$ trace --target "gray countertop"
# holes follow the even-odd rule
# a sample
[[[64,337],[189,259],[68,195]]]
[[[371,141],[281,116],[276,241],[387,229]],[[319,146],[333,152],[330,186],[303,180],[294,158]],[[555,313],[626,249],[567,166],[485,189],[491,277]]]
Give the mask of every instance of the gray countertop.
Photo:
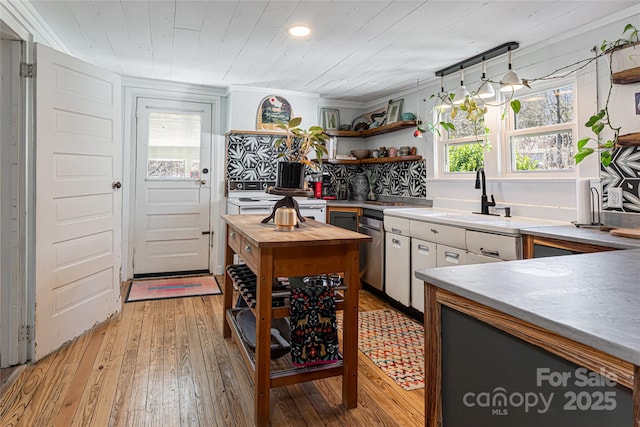
[[[364,201],[346,200],[327,200],[327,207],[353,207],[364,208],[382,211],[389,209],[390,210],[402,208],[429,208],[430,206],[423,204],[412,203],[403,201],[404,205],[384,205],[368,203]]]
[[[416,277],[436,286],[531,323],[634,364],[640,366],[640,285],[637,280],[640,275],[640,249],[492,263],[428,269],[415,271]]]
[[[607,232],[592,228],[576,227],[572,225],[563,225],[565,226],[536,227],[524,228],[520,230],[522,234],[568,241],[610,247],[620,249],[635,249],[640,248],[640,239],[636,239],[614,236],[611,235]]]

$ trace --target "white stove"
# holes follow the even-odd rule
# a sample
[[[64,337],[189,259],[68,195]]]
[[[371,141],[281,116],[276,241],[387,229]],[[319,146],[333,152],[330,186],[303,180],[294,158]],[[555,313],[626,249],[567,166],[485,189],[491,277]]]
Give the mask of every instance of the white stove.
[[[227,214],[259,214],[267,217],[272,213],[273,207],[277,201],[282,199],[284,196],[269,194],[263,191],[249,190],[229,190],[227,197]],[[326,201],[320,199],[300,197],[295,197],[300,209],[300,214],[306,218],[311,218],[317,221],[326,223]]]

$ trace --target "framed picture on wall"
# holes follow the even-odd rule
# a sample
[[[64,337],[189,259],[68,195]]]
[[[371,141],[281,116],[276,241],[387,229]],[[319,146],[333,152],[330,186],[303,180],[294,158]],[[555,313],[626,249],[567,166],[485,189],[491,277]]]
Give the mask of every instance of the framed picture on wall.
[[[400,99],[398,100],[393,100],[389,101],[389,104],[387,110],[387,114],[386,123],[389,124],[394,123],[399,121],[402,111],[403,103],[404,99]]]
[[[290,104],[284,97],[273,95],[269,95],[261,100],[258,110],[256,124],[256,130],[279,130],[277,126],[278,120],[287,123],[292,117],[292,109]]]
[[[337,130],[340,124],[339,111],[338,109],[328,108],[321,108],[322,120],[322,127],[326,130]]]

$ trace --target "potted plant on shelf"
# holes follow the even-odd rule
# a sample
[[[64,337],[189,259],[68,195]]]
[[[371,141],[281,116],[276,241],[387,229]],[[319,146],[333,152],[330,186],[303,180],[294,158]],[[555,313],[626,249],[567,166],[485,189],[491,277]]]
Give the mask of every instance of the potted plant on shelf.
[[[597,151],[600,153],[600,161],[603,166],[608,167],[613,159],[613,152],[617,145],[621,126],[617,126],[612,123],[609,108],[609,104],[613,88],[614,80],[614,56],[628,57],[631,64],[636,61],[636,67],[640,66],[640,58],[639,37],[638,30],[631,24],[627,24],[623,31],[623,35],[628,33],[628,37],[620,38],[611,42],[604,40],[600,47],[601,53],[597,56],[609,55],[609,81],[610,83],[604,107],[599,111],[590,117],[585,126],[593,131],[594,137],[585,137],[579,140],[577,144],[578,151],[574,156],[576,163],[580,163],[586,157]],[[603,142],[602,139],[602,132],[606,130],[612,133],[611,138]],[[596,144],[595,148],[587,146],[593,140]],[[631,48],[633,52],[629,52]]]
[[[319,126],[312,126],[308,129],[303,129],[299,127],[302,121],[302,117],[293,117],[286,123],[279,121],[277,127],[286,132],[286,136],[278,139],[275,144],[276,149],[284,146],[284,151],[280,152],[276,157],[282,160],[278,163],[276,187],[283,188],[302,188],[304,179],[304,165],[309,166],[315,171],[321,163],[323,154],[327,154],[327,149],[325,143],[329,140],[329,136],[324,133],[324,129]],[[318,160],[318,164],[313,163],[308,157],[311,152],[314,152]]]

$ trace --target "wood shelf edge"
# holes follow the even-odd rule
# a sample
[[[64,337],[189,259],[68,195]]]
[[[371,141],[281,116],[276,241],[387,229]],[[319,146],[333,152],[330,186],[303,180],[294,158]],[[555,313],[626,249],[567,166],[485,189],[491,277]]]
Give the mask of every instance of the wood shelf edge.
[[[357,137],[364,138],[372,136],[379,135],[404,129],[417,126],[417,120],[411,120],[409,121],[401,121],[381,126],[376,128],[359,131],[349,130],[351,131],[330,130],[326,130],[325,133],[330,136],[343,137]]]
[[[364,164],[387,163],[391,163],[411,161],[419,161],[423,159],[423,157],[419,155],[415,155],[413,156],[410,155],[406,156],[386,157],[380,158],[354,159],[356,160],[348,159],[336,159],[324,160],[322,161],[331,164]]]
[[[614,84],[630,84],[640,82],[640,67],[633,68],[614,73],[612,75],[612,80]]]
[[[635,132],[637,133],[632,133],[624,135],[620,135],[618,138],[618,145],[623,147],[640,145],[640,132]]]

